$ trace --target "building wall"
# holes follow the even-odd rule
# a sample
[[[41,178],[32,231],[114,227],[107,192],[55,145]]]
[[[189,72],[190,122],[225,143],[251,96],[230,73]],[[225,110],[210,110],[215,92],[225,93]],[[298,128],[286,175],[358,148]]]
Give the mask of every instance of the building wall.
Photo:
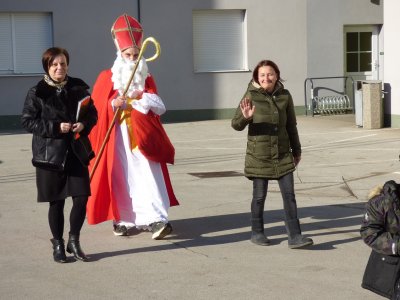
[[[172,121],[223,118],[229,118],[244,93],[251,76],[251,72],[193,73],[192,9],[245,9],[247,13],[248,63],[250,70],[262,59],[272,59],[280,66],[282,76],[286,81],[286,86],[292,93],[296,103],[301,104],[302,94],[302,81],[306,75],[306,30],[306,4],[301,0],[266,1],[262,0],[247,1],[235,0],[199,0],[195,1],[175,0],[166,1],[160,0],[140,1],[140,17],[145,33],[145,37],[153,36],[160,42],[162,51],[160,59],[149,63],[149,67],[156,80],[160,95],[166,103],[168,112],[164,119]],[[63,6],[53,1],[32,0],[20,1],[5,0],[0,3],[0,11],[49,11],[53,12],[54,38],[55,44],[67,48],[71,53],[70,75],[81,77],[92,86],[99,71],[104,68],[110,67],[115,57],[115,50],[110,37],[110,27],[117,16],[125,12],[137,18],[137,1],[120,1],[120,6],[103,0],[102,9],[92,10],[92,6],[99,6],[98,1],[70,1],[67,5]],[[40,77],[0,77],[0,88],[5,91],[2,102],[7,102],[7,110],[1,111],[1,115],[16,115],[20,113],[27,89],[36,83]],[[71,20],[85,20],[80,22]]]
[[[391,108],[391,126],[398,128],[400,127],[400,78],[399,74],[400,66],[400,57],[399,59],[400,47],[399,35],[400,29],[400,22],[398,13],[400,10],[400,2],[397,0],[385,0],[384,7],[385,22],[384,29],[384,79],[385,91],[390,94],[385,94],[390,98]]]
[[[310,77],[344,76],[344,48],[343,27],[346,25],[374,25],[383,24],[383,13],[382,4],[378,5],[366,0],[326,0],[322,1],[318,0],[308,0],[307,13],[307,30],[308,34],[307,45],[307,72]]]
[[[54,44],[68,49],[71,55],[70,70],[69,74],[84,79],[91,87],[101,69],[110,68],[115,58],[115,48],[110,35],[111,25],[118,16],[125,12],[141,20],[145,37],[154,36],[161,45],[161,56],[156,61],[148,63],[150,71],[155,77],[160,95],[165,102],[168,110],[163,121],[185,121],[224,118],[230,118],[244,93],[252,75],[251,71],[261,59],[270,59],[276,62],[280,68],[285,84],[292,94],[298,113],[304,113],[304,81],[307,77],[343,75],[343,26],[347,24],[383,24],[382,6],[371,3],[378,1],[350,0],[284,0],[278,1],[254,0],[250,1],[234,0],[116,0],[112,1],[94,0],[61,2],[46,0],[1,0],[0,11],[13,12],[52,12],[53,16]],[[249,71],[240,72],[198,73],[193,72],[193,47],[192,14],[193,9],[242,9],[247,11],[247,46]],[[37,76],[1,76],[0,81],[0,104],[2,108],[0,115],[0,127],[16,125],[28,88],[34,85],[41,77]]]
[[[100,70],[108,68],[115,58],[115,47],[110,34],[110,28],[117,17],[125,12],[137,18],[137,1],[129,0],[87,0],[83,1],[75,0],[64,1],[38,0],[0,0],[0,12],[51,12],[53,16],[53,35],[54,45],[66,48],[70,54],[70,62],[69,75],[73,77],[79,77],[92,86]],[[43,76],[0,76],[0,103],[1,107],[0,116],[0,128],[12,128],[19,127],[19,118],[28,89],[36,84]],[[39,62],[42,57],[37,57]]]
[[[158,84],[160,94],[166,103],[169,115],[172,119],[192,117],[204,118],[211,117],[212,113],[220,112],[222,116],[231,117],[233,108],[237,107],[238,103],[243,95],[252,76],[252,72],[193,73],[192,9],[243,9],[247,11],[247,23],[248,65],[251,70],[260,60],[270,59],[276,62],[280,68],[282,77],[286,80],[285,85],[292,93],[295,101],[298,105],[302,103],[302,82],[306,76],[306,23],[306,3],[302,0],[267,1],[263,0],[244,1],[240,0],[197,0],[193,1],[181,0],[147,0],[141,2],[141,19],[145,32],[145,36],[153,36],[160,42],[162,53],[158,60],[148,65]],[[208,112],[211,108],[215,112]]]
[[[307,78],[324,77],[332,77],[345,76],[344,55],[344,26],[349,25],[379,25],[383,24],[383,6],[382,1],[349,0],[307,0]],[[330,88],[339,91],[344,91],[343,79],[329,79],[327,80],[314,80],[315,85]],[[352,81],[348,78],[346,93],[352,98],[353,89],[351,86]],[[308,83],[306,93],[308,99],[310,96],[309,85]],[[327,94],[333,94],[328,91]],[[321,94],[325,94],[323,90]]]

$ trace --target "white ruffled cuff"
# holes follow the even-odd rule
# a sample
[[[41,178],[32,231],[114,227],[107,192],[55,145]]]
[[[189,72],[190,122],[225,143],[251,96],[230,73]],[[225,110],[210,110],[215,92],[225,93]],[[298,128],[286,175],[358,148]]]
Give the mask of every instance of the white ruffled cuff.
[[[143,93],[142,98],[138,101],[133,101],[132,103],[132,107],[138,111],[144,114],[147,114],[150,110],[154,113],[158,115],[163,115],[166,111],[166,109],[164,104],[162,100],[158,95],[149,93]]]

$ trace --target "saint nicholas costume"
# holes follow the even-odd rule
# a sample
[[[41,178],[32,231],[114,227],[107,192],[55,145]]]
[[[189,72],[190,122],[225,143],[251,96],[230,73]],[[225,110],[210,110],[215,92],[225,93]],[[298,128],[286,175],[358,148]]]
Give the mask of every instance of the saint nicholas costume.
[[[141,229],[149,229],[153,231],[153,238],[158,239],[171,232],[172,228],[168,222],[168,208],[179,204],[174,194],[166,163],[173,164],[175,151],[160,121],[160,115],[165,112],[165,107],[161,99],[157,94],[157,88],[152,76],[148,73],[145,59],[131,63],[125,61],[121,54],[125,50],[131,48],[140,49],[142,41],[143,32],[140,24],[133,18],[124,14],[117,19],[112,28],[112,35],[118,50],[116,60],[112,68],[101,72],[94,86],[92,96],[94,103],[99,115],[98,125],[93,129],[89,137],[94,151],[98,154],[117,109],[112,105],[117,97],[123,95],[134,65],[139,63],[134,77],[126,93],[126,104],[121,108],[111,132],[110,136],[91,179],[91,196],[88,203],[87,212],[88,224],[95,224],[109,220],[114,220],[114,235],[127,235],[127,229],[134,227]],[[89,167],[92,172],[95,159]]]

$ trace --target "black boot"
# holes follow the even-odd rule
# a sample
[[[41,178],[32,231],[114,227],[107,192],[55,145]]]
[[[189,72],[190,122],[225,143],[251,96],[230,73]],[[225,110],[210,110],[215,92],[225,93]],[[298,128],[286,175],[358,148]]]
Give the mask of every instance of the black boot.
[[[81,248],[79,239],[79,235],[75,235],[69,234],[69,239],[67,245],[67,252],[71,254],[72,253],[76,259],[83,261],[88,261],[88,259],[87,257]]]
[[[288,247],[292,249],[299,248],[311,245],[313,244],[313,240],[310,238],[304,237],[301,233],[300,224],[298,219],[293,219],[285,222],[288,235]]]
[[[263,219],[259,218],[256,219],[254,218],[251,219],[252,230],[251,241],[255,244],[263,246],[267,246],[270,245],[270,241],[264,234],[264,228]]]
[[[65,252],[64,240],[62,239],[58,240],[53,238],[53,239],[50,240],[53,245],[53,257],[55,262],[62,263],[66,263],[67,261],[67,260]]]

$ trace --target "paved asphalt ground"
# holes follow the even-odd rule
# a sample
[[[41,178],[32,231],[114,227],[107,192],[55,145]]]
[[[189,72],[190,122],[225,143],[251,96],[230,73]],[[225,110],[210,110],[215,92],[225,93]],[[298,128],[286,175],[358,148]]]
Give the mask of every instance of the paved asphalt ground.
[[[354,115],[340,116],[298,116],[298,126],[303,149],[302,161],[294,175],[299,214],[304,234],[313,238],[316,245],[302,250],[289,250],[283,220],[282,201],[277,184],[272,182],[267,199],[265,217],[266,233],[273,242],[269,247],[256,246],[250,242],[250,216],[251,182],[241,175],[246,143],[246,132],[237,132],[231,129],[229,120],[168,124],[165,127],[176,149],[176,164],[169,167],[172,182],[181,206],[170,208],[170,219],[174,229],[173,234],[164,240],[153,241],[149,232],[134,232],[130,237],[117,237],[113,235],[111,221],[94,226],[84,225],[81,236],[82,247],[92,260],[86,263],[72,261],[64,265],[53,262],[47,218],[48,205],[36,203],[35,173],[31,163],[31,135],[19,132],[0,133],[0,299],[367,299],[382,299],[359,286],[370,251],[360,238],[359,231],[367,193],[373,187],[390,179],[400,180],[400,129],[388,129],[368,130],[355,126]],[[69,231],[68,218],[71,201],[67,201],[65,233]]]

